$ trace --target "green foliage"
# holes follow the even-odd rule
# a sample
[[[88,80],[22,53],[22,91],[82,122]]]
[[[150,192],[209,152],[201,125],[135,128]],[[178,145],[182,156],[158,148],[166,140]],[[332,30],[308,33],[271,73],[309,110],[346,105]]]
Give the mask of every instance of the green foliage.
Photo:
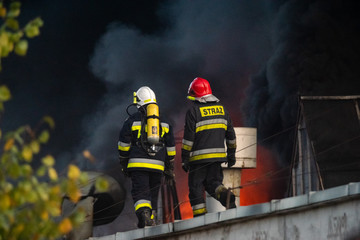
[[[82,173],[78,167],[70,164],[66,175],[60,177],[54,167],[55,161],[53,155],[39,156],[42,146],[50,140],[50,130],[55,128],[55,121],[49,116],[44,116],[35,130],[29,126],[22,126],[15,130],[3,134],[1,127],[0,130],[0,240],[19,240],[26,239],[43,240],[57,239],[61,236],[68,233],[75,227],[84,222],[85,214],[81,208],[68,216],[61,216],[61,206],[64,195],[68,197],[73,203],[77,203],[81,196],[80,187],[89,183],[86,173]],[[24,28],[20,28],[17,19],[20,13],[20,2],[12,2],[7,10],[3,5],[3,1],[0,0],[0,17],[4,21],[0,27],[0,71],[1,69],[1,58],[7,57],[12,51],[21,56],[26,54],[28,47],[28,43],[24,36],[31,38],[40,34],[39,29],[43,24],[41,19],[37,18],[29,22]],[[0,118],[4,117],[4,102],[11,100],[11,93],[7,86],[0,84]],[[106,190],[108,184],[100,179],[96,184],[100,191]],[[32,163],[40,159],[40,165],[35,169]]]
[[[2,21],[0,28],[0,72],[1,70],[1,59],[8,56],[13,51],[20,56],[25,56],[27,52],[28,48],[28,40],[25,38],[34,38],[40,34],[40,29],[43,25],[42,19],[38,17],[28,22],[25,26],[21,28],[17,18],[20,14],[21,3],[17,1],[12,1],[7,9],[4,5],[2,0],[0,2],[0,17]]]
[[[80,186],[87,183],[88,179],[75,165],[70,165],[66,176],[59,178],[57,172],[54,167],[55,160],[51,155],[47,155],[41,158],[41,164],[37,169],[33,169],[31,165],[45,141],[40,142],[38,134],[28,126],[23,126],[14,131],[7,133],[2,140],[2,153],[0,159],[0,239],[55,239],[60,236],[67,233],[80,223],[84,221],[85,215],[81,210],[66,218],[61,218],[61,205],[63,196],[67,195],[71,201],[75,203],[81,198]]]

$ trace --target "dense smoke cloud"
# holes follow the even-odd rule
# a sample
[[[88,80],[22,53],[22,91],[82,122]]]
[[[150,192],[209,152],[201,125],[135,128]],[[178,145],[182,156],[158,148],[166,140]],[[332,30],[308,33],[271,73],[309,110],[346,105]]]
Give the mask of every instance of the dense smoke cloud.
[[[195,77],[200,76],[209,80],[213,89],[213,93],[223,101],[231,110],[234,118],[241,118],[240,104],[242,96],[250,74],[259,71],[260,67],[270,54],[270,19],[271,13],[265,1],[254,1],[249,3],[234,1],[171,1],[160,7],[158,13],[163,21],[169,22],[168,28],[156,34],[144,34],[138,29],[116,22],[110,24],[106,33],[100,38],[90,62],[90,68],[94,75],[105,83],[107,87],[107,92],[102,100],[99,117],[95,122],[90,121],[86,131],[95,133],[84,139],[84,146],[92,152],[97,159],[101,159],[102,163],[91,167],[107,169],[117,160],[116,144],[118,133],[127,115],[125,109],[132,101],[132,92],[144,85],[149,86],[155,91],[160,108],[160,113],[171,119],[176,132],[182,129],[185,112],[186,96],[188,85]],[[117,221],[121,221],[121,215]],[[77,160],[81,162],[81,157]]]
[[[303,95],[356,95],[360,92],[358,81],[360,75],[359,64],[360,57],[359,38],[359,17],[357,13],[359,9],[359,3],[338,1],[307,1],[300,0],[285,2],[279,9],[274,25],[273,43],[274,53],[270,58],[262,71],[252,77],[246,96],[246,101],[243,105],[246,123],[258,128],[260,140],[273,149],[279,154],[282,166],[288,164],[291,160],[295,129],[298,107],[298,96]],[[277,135],[270,140],[266,138]]]
[[[171,23],[167,29],[157,34],[143,34],[138,29],[129,27],[120,23],[112,23],[99,41],[90,62],[91,71],[108,85],[108,92],[104,98],[110,112],[115,106],[118,110],[118,124],[113,125],[113,121],[104,120],[97,128],[102,128],[104,124],[111,124],[113,131],[117,133],[125,116],[125,107],[132,102],[132,92],[137,90],[141,85],[148,85],[155,91],[162,112],[173,120],[176,130],[181,129],[184,112],[183,106],[186,102],[186,94],[189,83],[198,75],[208,79],[212,85],[214,94],[229,105],[234,110],[234,118],[241,116],[239,102],[250,73],[257,72],[271,50],[269,46],[270,41],[269,22],[270,12],[264,0],[250,3],[235,1],[220,2],[216,1],[171,1],[159,8],[159,15],[163,20]],[[115,143],[115,137],[111,138],[105,133],[103,139],[111,139]],[[99,139],[98,135],[93,139]]]

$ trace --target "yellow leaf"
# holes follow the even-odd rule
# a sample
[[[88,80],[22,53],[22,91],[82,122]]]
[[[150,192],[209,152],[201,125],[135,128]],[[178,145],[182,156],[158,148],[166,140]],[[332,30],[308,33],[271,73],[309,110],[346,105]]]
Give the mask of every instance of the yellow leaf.
[[[44,166],[40,166],[42,167],[39,167],[37,171],[37,175],[40,177],[44,176],[46,172],[46,167]]]
[[[41,200],[46,201],[48,201],[49,197],[49,196],[46,190],[42,187],[38,187],[37,190],[37,192]]]
[[[69,218],[64,218],[59,224],[58,226],[59,230],[62,234],[65,234],[71,231],[72,229],[72,224]]]
[[[25,161],[30,162],[31,162],[33,155],[33,153],[30,147],[31,146],[24,146],[23,150],[22,151],[22,155]]]
[[[39,199],[38,200],[38,196],[34,191],[30,191],[32,192],[27,193],[26,198],[28,203],[36,203]]]
[[[25,28],[25,33],[28,38],[32,38],[38,36],[40,33],[39,27],[34,25],[30,25],[26,27]]]
[[[31,175],[33,170],[31,166],[27,164],[23,164],[25,165],[22,165],[21,169],[23,176],[29,176]]]
[[[45,166],[50,167],[52,167],[55,163],[55,161],[53,157],[54,156],[48,155],[46,156],[43,158],[42,157],[42,162]]]
[[[0,9],[0,17],[5,17],[6,15],[6,8],[2,7]]]
[[[84,185],[88,184],[89,178],[87,173],[86,172],[82,172],[80,175],[79,179],[79,183],[83,185]]]
[[[50,194],[57,195],[60,193],[60,189],[61,190],[59,185],[57,185],[52,187],[51,186],[50,193]]]
[[[39,142],[35,141],[32,141],[30,144],[30,146],[34,154],[35,152],[35,154],[39,153],[40,149],[40,145]]]
[[[1,86],[0,87],[0,101],[7,101],[11,98],[11,94],[10,91],[7,86],[3,85]]]
[[[15,53],[21,56],[25,56],[27,52],[28,46],[28,41],[24,39],[16,43],[15,48]]]
[[[6,32],[2,32],[0,35],[0,46],[7,46],[9,41],[9,37],[7,33]]]
[[[68,170],[68,178],[72,180],[75,180],[79,178],[80,174],[81,173],[79,168],[76,166],[72,164],[70,164]]]
[[[11,138],[7,140],[4,146],[4,151],[9,151],[12,147],[14,144],[14,140],[15,139]]]
[[[6,194],[6,195],[1,194],[3,195],[0,195],[0,210],[6,210],[10,207],[11,201],[10,197]]]
[[[96,190],[98,190],[100,192],[104,192],[108,190],[109,186],[109,184],[107,180],[103,178],[99,177],[98,179],[97,177],[95,184]]]
[[[44,116],[43,119],[44,122],[48,123],[48,124],[52,130],[53,128],[54,130],[55,124],[55,123],[52,117],[48,116]]]
[[[55,216],[60,216],[61,214],[61,206],[50,206],[52,207],[48,207],[47,211],[48,209],[48,211],[51,215],[52,216],[57,217]]]
[[[49,178],[54,181],[55,181],[59,178],[58,177],[56,170],[53,168],[49,168],[48,171]]]
[[[49,215],[47,211],[44,211],[40,214],[40,218],[43,220],[48,220],[49,219]]]
[[[6,19],[5,23],[7,26],[8,27],[13,30],[18,30],[19,28],[19,24],[17,20],[13,18],[9,18],[7,19]]]
[[[70,181],[69,183],[68,181],[67,190],[67,194],[71,201],[75,203],[78,202],[81,197],[81,193],[79,189],[75,183],[74,181]]]
[[[50,137],[50,135],[48,131],[47,130],[43,130],[39,136],[38,138],[39,142],[45,144],[43,143],[47,143]]]

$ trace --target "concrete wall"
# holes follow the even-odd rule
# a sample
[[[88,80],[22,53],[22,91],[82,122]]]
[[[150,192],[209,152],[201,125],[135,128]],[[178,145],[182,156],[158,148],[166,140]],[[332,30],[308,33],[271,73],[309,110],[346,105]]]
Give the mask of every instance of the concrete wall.
[[[230,240],[234,239],[268,240],[312,239],[351,240],[360,239],[360,183],[350,183],[350,184],[304,195],[278,200],[274,200],[268,203],[259,204],[250,206],[244,206],[220,212],[210,213],[203,216],[192,219],[157,226],[148,228],[119,233],[115,235],[89,239],[113,240],[134,239],[167,239],[180,240],[203,239],[209,240],[214,239]]]

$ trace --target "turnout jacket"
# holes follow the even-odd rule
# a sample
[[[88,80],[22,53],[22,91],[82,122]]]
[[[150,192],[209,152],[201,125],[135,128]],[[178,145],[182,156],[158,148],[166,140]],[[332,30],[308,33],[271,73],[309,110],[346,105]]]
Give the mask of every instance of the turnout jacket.
[[[143,112],[138,111],[126,120],[119,134],[118,149],[120,159],[128,161],[127,168],[128,172],[136,170],[159,172],[163,172],[166,167],[170,166],[170,161],[174,159],[176,153],[175,146],[175,142],[172,127],[170,124],[160,119],[160,141],[164,142],[164,147],[159,150],[154,156],[150,156],[142,146],[141,139],[145,142],[147,137],[145,116]],[[145,121],[143,125],[141,121]]]
[[[200,103],[202,102],[195,101],[192,107],[187,111],[185,120],[184,137],[182,143],[182,162],[190,165],[211,162],[225,162],[229,159],[235,159],[236,143],[236,137],[230,116],[222,104],[217,101]],[[226,140],[227,149],[226,151],[224,142]]]

